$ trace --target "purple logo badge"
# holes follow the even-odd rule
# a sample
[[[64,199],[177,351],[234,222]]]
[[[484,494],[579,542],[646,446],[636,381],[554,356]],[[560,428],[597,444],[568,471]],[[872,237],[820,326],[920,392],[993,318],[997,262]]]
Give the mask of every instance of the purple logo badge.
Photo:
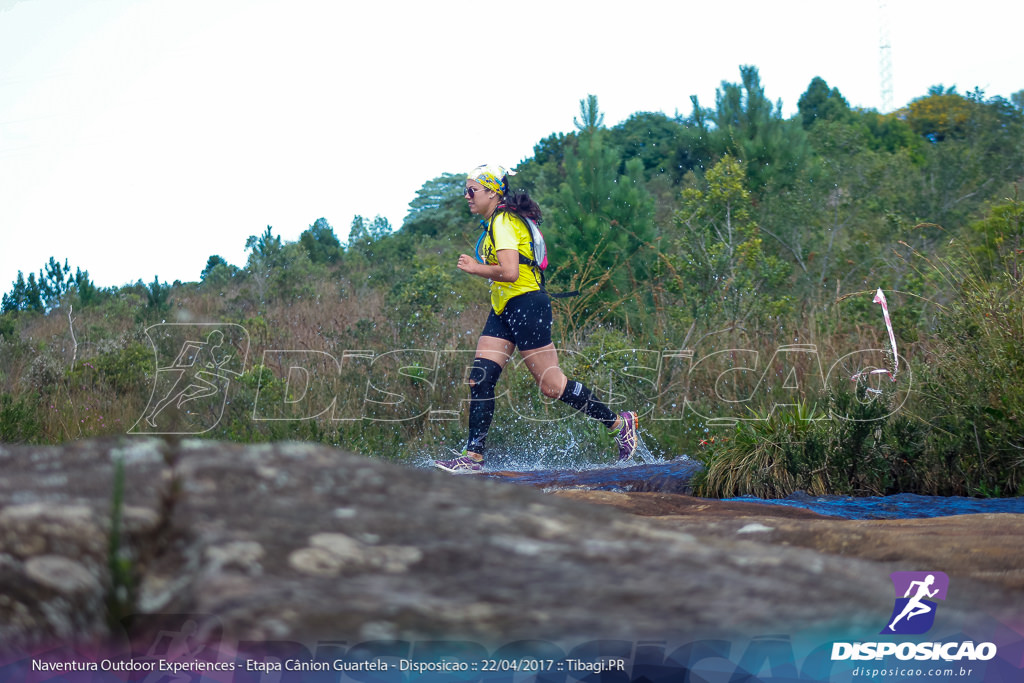
[[[934,623],[937,606],[936,600],[945,600],[949,585],[949,578],[944,572],[895,572],[890,575],[893,582],[895,594],[895,604],[887,626],[881,633],[886,634],[916,635],[923,634],[930,630]]]

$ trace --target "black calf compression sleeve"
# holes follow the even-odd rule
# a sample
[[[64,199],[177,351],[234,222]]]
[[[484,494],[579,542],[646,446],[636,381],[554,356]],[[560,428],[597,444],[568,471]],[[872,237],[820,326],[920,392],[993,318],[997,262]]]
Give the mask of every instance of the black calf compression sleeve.
[[[581,383],[573,380],[569,380],[560,400],[577,410],[583,412],[588,416],[601,422],[609,429],[613,428],[617,415],[602,402],[596,398],[591,390]]]
[[[469,414],[469,432],[466,450],[483,455],[485,449],[486,439],[495,409],[495,386],[503,368],[497,363],[487,359],[476,358],[469,377],[471,400]]]

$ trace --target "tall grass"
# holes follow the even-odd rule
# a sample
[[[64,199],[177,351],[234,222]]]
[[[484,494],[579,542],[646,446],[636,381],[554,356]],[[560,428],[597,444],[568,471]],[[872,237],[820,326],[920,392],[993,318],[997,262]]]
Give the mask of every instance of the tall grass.
[[[698,480],[698,492],[710,496],[750,495],[776,497],[802,490],[815,494],[882,494],[906,491],[941,495],[1024,496],[1024,278],[1020,248],[1024,234],[1024,206],[1014,200],[991,212],[999,220],[987,219],[973,227],[982,236],[976,240],[950,240],[943,251],[925,256],[905,243],[900,256],[924,294],[912,295],[927,304],[919,308],[918,329],[898,335],[912,338],[908,351],[914,379],[905,396],[898,396],[890,385],[881,391],[858,384],[852,392],[839,385],[827,387],[828,417],[817,416],[801,405],[787,412],[757,415],[736,425],[726,439],[719,438],[701,457],[707,468]]]
[[[925,387],[916,408],[929,428],[927,450],[946,465],[956,492],[984,496],[1024,495],[1024,385],[1024,274],[1015,267],[1019,252],[1014,246],[1006,256],[1007,268],[991,279],[982,278],[978,261],[964,248],[934,265],[953,294],[952,300],[937,313],[935,342],[923,350]]]
[[[784,497],[799,489],[805,489],[817,494],[825,493],[827,488],[823,483],[821,470],[817,466],[820,447],[813,424],[824,417],[813,408],[803,403],[790,408],[775,410],[766,415],[754,415],[752,419],[739,422],[731,438],[721,441],[704,460],[705,469],[698,479],[696,488],[701,495],[723,497],[750,495],[765,498]]]

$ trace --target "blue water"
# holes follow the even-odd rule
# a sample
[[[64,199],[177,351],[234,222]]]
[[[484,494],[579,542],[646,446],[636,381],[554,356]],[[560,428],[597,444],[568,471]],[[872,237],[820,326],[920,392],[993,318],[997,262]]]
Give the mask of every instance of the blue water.
[[[575,488],[597,490],[675,493],[686,495],[692,494],[690,480],[701,465],[685,457],[626,466],[602,465],[580,465],[556,462],[547,468],[542,467],[542,461],[525,462],[499,457],[489,460],[489,467],[501,478],[550,490]],[[1024,498],[1004,498],[986,499],[962,497],[945,497],[902,494],[881,497],[811,496],[801,491],[783,499],[763,499],[752,497],[739,497],[725,500],[804,508],[824,515],[853,520],[874,520],[928,518],[956,515],[986,513],[1005,513],[1024,514]]]
[[[526,484],[546,489],[566,489],[575,488],[592,490],[691,493],[690,479],[700,466],[694,461],[682,458],[671,461],[629,466],[599,465],[568,469],[521,469],[495,459],[492,468],[497,476],[522,484]]]
[[[930,518],[955,515],[986,513],[1007,513],[1024,514],[1024,498],[1005,498],[983,499],[978,498],[926,496],[913,494],[899,494],[881,497],[813,496],[799,492],[784,499],[769,500],[751,497],[732,498],[728,500],[805,508],[821,514],[857,520]]]

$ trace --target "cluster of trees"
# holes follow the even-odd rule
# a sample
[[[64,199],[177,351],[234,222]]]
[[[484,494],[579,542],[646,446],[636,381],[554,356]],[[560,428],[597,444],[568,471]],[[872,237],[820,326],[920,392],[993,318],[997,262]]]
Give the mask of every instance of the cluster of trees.
[[[769,354],[781,344],[808,341],[837,348],[877,333],[877,312],[862,294],[880,287],[895,295],[897,337],[926,356],[954,326],[946,316],[964,293],[950,285],[951,260],[968,259],[974,283],[1019,282],[1021,224],[1017,185],[1024,176],[1024,90],[1009,99],[937,86],[894,113],[852,108],[837,88],[816,77],[799,100],[797,114],[787,118],[768,97],[755,67],[742,67],[738,82],[723,82],[711,107],[691,98],[689,115],[641,112],[607,128],[595,95],[582,100],[572,133],[552,135],[536,143],[533,156],[518,165],[513,187],[528,190],[545,211],[543,225],[552,263],[547,275],[551,290],[579,290],[582,296],[560,300],[555,333],[560,346],[584,356],[609,348],[754,348]],[[397,230],[381,218],[355,217],[343,243],[325,219],[316,220],[294,243],[285,243],[269,228],[247,240],[248,261],[240,268],[213,254],[195,283],[136,283],[120,290],[95,290],[86,273],[51,260],[38,274],[19,279],[3,298],[0,334],[11,340],[36,317],[67,303],[85,307],[134,301],[143,312],[188,306],[263,329],[299,301],[368,301],[331,335],[331,342],[361,349],[381,340],[413,349],[468,343],[463,318],[486,306],[485,283],[461,276],[453,267],[457,254],[471,250],[479,227],[463,199],[464,175],[447,172],[424,183]],[[680,437],[669,428],[658,437],[672,449],[691,450],[693,429]],[[415,427],[398,440],[415,441]]]
[[[57,307],[69,293],[74,292],[80,300],[88,304],[95,300],[99,291],[90,280],[87,272],[77,268],[73,276],[67,259],[62,266],[52,256],[46,265],[39,272],[38,278],[30,272],[27,280],[20,270],[11,290],[0,299],[0,314],[19,311],[30,311],[42,313]]]

